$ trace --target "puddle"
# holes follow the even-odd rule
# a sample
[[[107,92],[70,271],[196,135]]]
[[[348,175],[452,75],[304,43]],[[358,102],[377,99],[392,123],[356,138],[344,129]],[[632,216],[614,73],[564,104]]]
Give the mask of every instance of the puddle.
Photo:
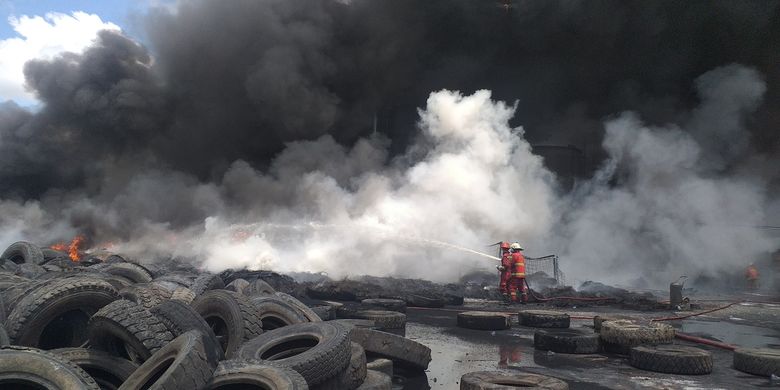
[[[748,348],[775,347],[780,344],[780,332],[771,329],[727,322],[723,322],[694,320],[683,320],[679,331],[697,336],[715,339],[722,342]]]

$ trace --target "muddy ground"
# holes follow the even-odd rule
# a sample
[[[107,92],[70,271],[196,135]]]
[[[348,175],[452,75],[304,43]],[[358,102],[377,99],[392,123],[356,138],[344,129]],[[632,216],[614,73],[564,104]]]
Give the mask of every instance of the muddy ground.
[[[511,329],[500,331],[480,331],[455,327],[457,312],[464,310],[496,310],[510,312],[528,308],[562,310],[573,316],[587,317],[608,313],[647,320],[654,318],[683,315],[697,312],[651,311],[631,311],[610,306],[572,307],[565,308],[542,305],[501,305],[495,301],[467,299],[463,307],[447,307],[440,309],[408,308],[407,336],[431,348],[433,358],[425,377],[405,378],[396,378],[398,389],[458,389],[461,375],[476,370],[519,370],[554,376],[566,380],[572,389],[734,389],[780,387],[768,379],[743,373],[732,368],[732,353],[727,350],[676,340],[679,344],[695,346],[713,352],[714,369],[711,375],[691,376],[662,374],[636,369],[628,365],[627,358],[610,354],[587,355],[568,355],[534,351],[533,343],[534,329],[520,326],[515,318]],[[683,320],[669,322],[676,328],[687,333],[745,347],[780,347],[780,304],[746,303],[736,305],[724,310]],[[719,307],[741,297],[700,302],[701,310]],[[592,327],[592,320],[572,319],[571,328]]]

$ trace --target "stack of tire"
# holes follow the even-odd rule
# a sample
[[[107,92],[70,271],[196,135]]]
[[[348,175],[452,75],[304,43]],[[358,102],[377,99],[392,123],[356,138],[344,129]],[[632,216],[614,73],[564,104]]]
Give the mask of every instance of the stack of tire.
[[[394,365],[425,371],[430,360],[430,349],[398,335],[376,330],[373,321],[357,325],[339,321],[323,321],[316,312],[292,296],[275,291],[262,280],[225,283],[218,275],[185,271],[165,272],[155,266],[130,262],[117,255],[90,266],[72,262],[60,252],[44,251],[30,243],[20,242],[9,246],[0,259],[0,387],[91,389],[213,389],[254,387],[280,389],[390,389]]]

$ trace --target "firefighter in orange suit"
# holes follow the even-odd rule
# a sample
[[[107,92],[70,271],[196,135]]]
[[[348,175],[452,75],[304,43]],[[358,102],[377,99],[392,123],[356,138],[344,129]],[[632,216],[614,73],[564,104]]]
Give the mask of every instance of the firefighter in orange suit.
[[[510,297],[509,296],[507,285],[510,277],[512,261],[511,262],[510,244],[507,242],[501,242],[499,255],[501,260],[501,264],[496,267],[500,272],[500,277],[499,292],[506,298]]]
[[[518,289],[521,295],[521,300],[523,303],[527,302],[527,287],[525,281],[525,259],[522,254],[523,248],[517,243],[513,243],[510,245],[511,259],[511,274],[508,282],[508,286],[511,302],[518,302]]]
[[[753,290],[759,289],[758,288],[759,276],[759,272],[755,265],[751,263],[747,268],[745,274],[748,289]]]

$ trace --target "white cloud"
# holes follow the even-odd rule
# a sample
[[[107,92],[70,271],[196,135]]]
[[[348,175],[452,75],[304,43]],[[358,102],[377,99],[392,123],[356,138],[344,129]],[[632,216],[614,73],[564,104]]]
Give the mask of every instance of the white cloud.
[[[77,11],[69,15],[60,13],[47,13],[44,17],[24,15],[18,18],[14,16],[9,17],[8,21],[20,37],[10,38],[0,41],[0,101],[10,99],[22,102],[34,102],[36,97],[24,88],[23,66],[28,60],[39,58],[51,58],[64,51],[80,52],[94,41],[97,32],[104,29],[119,30],[119,26],[109,22],[104,22],[98,15]]]

